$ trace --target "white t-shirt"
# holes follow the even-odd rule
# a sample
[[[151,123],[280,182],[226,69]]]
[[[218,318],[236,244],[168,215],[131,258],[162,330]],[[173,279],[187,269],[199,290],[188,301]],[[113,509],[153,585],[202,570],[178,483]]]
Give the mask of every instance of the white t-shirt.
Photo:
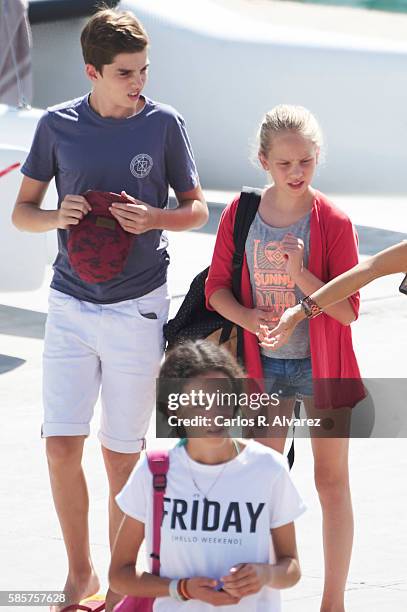
[[[278,453],[256,442],[250,442],[239,455],[225,465],[203,465],[188,458],[185,447],[176,447],[169,451],[170,466],[167,478],[167,486],[164,503],[164,515],[161,530],[160,575],[172,579],[200,576],[218,579],[229,573],[230,568],[239,563],[274,563],[276,559],[269,530],[292,522],[305,511],[305,507],[289,476],[285,458]],[[152,476],[145,456],[136,466],[124,488],[115,499],[123,512],[145,524],[146,551],[149,556],[152,548],[153,503]],[[281,606],[279,591],[264,586],[259,593],[245,597],[236,606],[215,607],[195,599],[182,603],[168,597],[155,599],[154,612],[200,612],[240,610],[246,612],[280,612]],[[210,489],[207,502],[194,485],[191,474],[204,494]]]

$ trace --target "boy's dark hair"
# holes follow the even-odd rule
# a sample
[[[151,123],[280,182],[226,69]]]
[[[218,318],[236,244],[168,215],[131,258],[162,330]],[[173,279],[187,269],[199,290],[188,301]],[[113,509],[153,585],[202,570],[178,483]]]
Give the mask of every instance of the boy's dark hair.
[[[168,393],[182,393],[186,384],[193,379],[209,372],[222,372],[228,380],[228,392],[238,395],[243,392],[245,374],[231,354],[226,350],[212,342],[205,340],[195,340],[182,342],[169,351],[159,373],[157,389],[157,408],[164,417],[168,417]],[[185,437],[185,430],[181,427],[177,427],[177,434],[181,437]]]
[[[120,11],[107,8],[103,8],[95,13],[90,19],[84,28],[81,34],[81,45],[85,64],[92,64],[101,74],[104,65],[111,64],[118,53],[130,53],[143,51],[148,45],[149,41],[147,33],[142,25],[130,11]]]

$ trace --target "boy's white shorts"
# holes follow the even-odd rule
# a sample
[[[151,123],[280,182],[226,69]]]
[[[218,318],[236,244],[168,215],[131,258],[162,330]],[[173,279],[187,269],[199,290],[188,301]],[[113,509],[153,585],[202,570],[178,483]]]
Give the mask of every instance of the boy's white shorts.
[[[42,427],[42,437],[59,436],[88,436],[95,404],[101,391],[102,415],[98,436],[103,446],[110,450],[122,453],[138,453],[144,446],[144,441],[155,400],[155,386],[163,350],[163,325],[167,321],[169,306],[167,284],[140,298],[106,305],[82,301],[54,289],[50,289],[49,308],[45,334],[43,362],[43,387],[44,421]],[[149,313],[156,313],[157,319],[142,316]]]

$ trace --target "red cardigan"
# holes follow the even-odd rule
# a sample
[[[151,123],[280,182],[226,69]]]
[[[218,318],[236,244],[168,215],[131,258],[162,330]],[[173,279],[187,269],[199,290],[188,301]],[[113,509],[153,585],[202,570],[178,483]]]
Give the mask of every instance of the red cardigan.
[[[310,321],[310,339],[315,405],[321,408],[329,405],[334,407],[353,406],[364,397],[365,393],[352,343],[351,327],[343,325],[328,315],[323,314]],[[338,209],[320,192],[316,192],[311,213],[309,262],[308,267],[311,273],[325,283],[358,264],[358,241],[356,232],[350,220],[345,213]],[[214,252],[206,284],[206,301],[208,309],[214,310],[209,304],[210,296],[220,288],[232,288],[232,259],[234,250],[233,231],[235,217],[239,200],[238,195],[223,211],[218,229]],[[259,379],[263,377],[259,346],[257,336],[244,329],[244,358],[246,370],[249,377]],[[243,264],[242,276],[241,303],[248,308],[253,308],[252,291],[246,255]],[[349,379],[333,392],[326,383],[318,379]],[[349,298],[357,318],[360,299],[358,292]]]

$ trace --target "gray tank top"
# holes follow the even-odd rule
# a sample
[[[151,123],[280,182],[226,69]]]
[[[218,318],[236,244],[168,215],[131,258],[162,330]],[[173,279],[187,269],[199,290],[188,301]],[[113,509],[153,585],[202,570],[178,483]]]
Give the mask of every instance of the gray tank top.
[[[259,213],[257,213],[249,231],[245,249],[250,275],[254,306],[275,312],[276,323],[286,309],[296,304],[305,296],[285,270],[285,259],[281,249],[281,242],[287,233],[291,233],[304,241],[304,266],[308,266],[311,213],[309,213],[290,226],[279,228],[273,227],[264,222]],[[297,359],[310,357],[309,324],[308,320],[304,320],[295,329],[288,343],[279,349],[272,351],[268,349],[261,348],[261,353],[269,357],[284,359]]]

